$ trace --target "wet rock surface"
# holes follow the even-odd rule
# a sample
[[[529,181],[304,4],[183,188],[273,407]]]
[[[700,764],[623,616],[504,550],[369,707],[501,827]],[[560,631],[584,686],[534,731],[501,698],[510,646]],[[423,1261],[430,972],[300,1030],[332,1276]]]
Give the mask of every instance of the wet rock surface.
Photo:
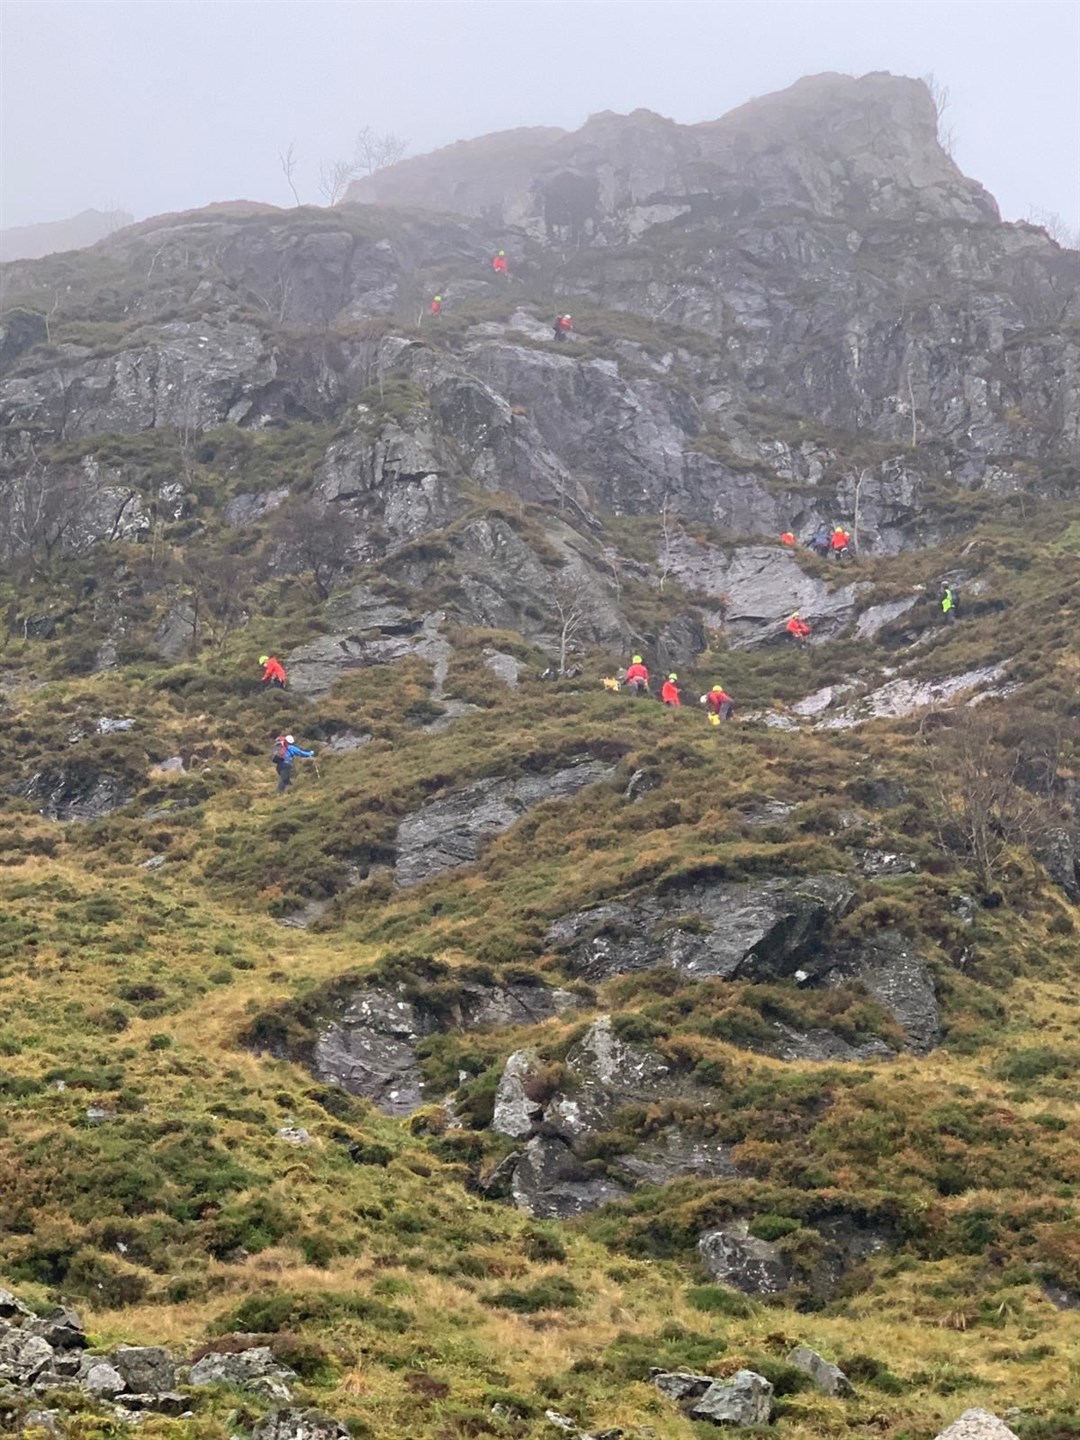
[[[403,821],[397,830],[395,880],[401,888],[417,885],[447,870],[476,862],[486,842],[510,828],[526,811],[547,800],[571,798],[589,785],[611,778],[615,767],[599,761],[584,760],[546,776],[527,776],[517,780],[485,779],[433,802]]]
[[[404,1117],[423,1104],[442,1097],[425,1095],[416,1047],[424,1037],[448,1028],[473,1029],[533,1025],[576,1006],[581,1002],[570,991],[538,985],[486,986],[466,983],[460,986],[458,1000],[447,1010],[436,1010],[422,1000],[379,988],[361,989],[346,1003],[341,1017],[324,1029],[315,1042],[311,1065],[317,1077],[374,1102],[385,1113]]]
[[[745,883],[705,881],[623,902],[613,902],[565,917],[550,927],[547,942],[564,956],[569,970],[587,980],[597,981],[628,972],[671,966],[690,978],[773,980],[793,973],[808,954],[815,954],[828,922],[843,915],[855,895],[852,885],[838,877],[818,877]]]
[[[698,1106],[709,1105],[711,1093],[685,1076],[677,1075],[661,1056],[618,1038],[610,1016],[601,1016],[566,1054],[563,1082],[551,1093],[536,1087],[543,1084],[543,1065],[532,1051],[517,1051],[506,1060],[496,1093],[492,1129],[528,1142],[523,1149],[507,1159],[488,1183],[488,1194],[509,1197],[518,1208],[542,1218],[575,1216],[622,1197],[641,1184],[661,1184],[682,1174],[725,1179],[738,1174],[729,1147],[719,1142],[698,1140],[669,1128],[628,1153],[609,1158],[602,1167],[588,1158],[590,1136],[607,1129],[624,1105],[688,1097]]]
[[[895,931],[882,931],[860,943],[850,957],[827,972],[824,983],[831,985],[858,982],[893,1016],[903,1031],[909,1048],[916,1053],[925,1053],[937,1044],[940,1034],[939,1010],[932,974],[912,941]]]

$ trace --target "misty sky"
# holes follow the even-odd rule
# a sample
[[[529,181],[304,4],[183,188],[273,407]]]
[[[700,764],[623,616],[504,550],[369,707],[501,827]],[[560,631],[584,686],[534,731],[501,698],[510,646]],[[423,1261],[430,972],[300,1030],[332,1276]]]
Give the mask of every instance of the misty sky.
[[[715,118],[746,100],[822,70],[935,75],[949,90],[955,157],[963,170],[988,186],[1008,219],[1048,211],[1080,231],[1080,0],[802,0],[654,0],[179,0],[0,0],[0,226],[63,218],[87,207],[128,209],[138,217],[236,197],[291,203],[276,156],[294,140],[302,197],[317,204],[319,161],[348,155],[357,129],[365,123],[409,137],[410,154],[501,128],[540,123],[575,128],[596,110],[647,107],[686,123]]]

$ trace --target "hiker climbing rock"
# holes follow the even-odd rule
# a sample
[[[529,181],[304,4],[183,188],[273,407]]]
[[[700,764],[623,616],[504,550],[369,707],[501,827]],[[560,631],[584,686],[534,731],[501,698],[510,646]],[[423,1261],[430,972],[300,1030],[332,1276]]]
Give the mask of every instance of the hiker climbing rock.
[[[430,304],[429,310],[432,317],[440,317],[442,309],[442,299],[441,295],[435,295]]]
[[[492,258],[492,268],[495,273],[501,275],[508,277],[508,264],[505,251],[501,250]]]
[[[626,688],[637,697],[649,694],[649,673],[644,663],[641,655],[633,655],[631,664],[625,672],[624,681]]]
[[[287,682],[287,674],[281,662],[274,656],[263,655],[259,657],[259,662],[264,668],[260,683],[269,688],[286,688]]]
[[[957,597],[952,587],[946,584],[942,588],[940,603],[943,619],[948,624],[954,623],[957,611]]]
[[[563,314],[558,317],[555,323],[555,337],[556,341],[563,341],[571,337],[573,326],[573,322],[571,314]]]
[[[663,683],[661,691],[661,699],[663,704],[678,709],[681,705],[680,691],[677,682],[677,674],[671,673]]]
[[[811,628],[807,622],[801,618],[800,614],[797,610],[791,616],[785,626],[786,631],[799,644],[805,643],[811,633]]]
[[[292,780],[292,768],[294,760],[298,758],[314,758],[314,751],[304,749],[296,745],[292,734],[277,736],[272,755],[273,761],[278,774],[277,794],[281,794],[288,790]]]
[[[851,552],[851,536],[842,526],[838,526],[833,529],[829,542],[832,558],[837,559],[849,558]]]
[[[825,525],[820,525],[808,543],[808,548],[814,553],[820,556],[825,556],[829,553],[831,541],[831,528]]]
[[[721,721],[730,720],[734,703],[733,699],[723,688],[719,681],[715,681],[709,691],[704,695],[700,697],[700,703],[706,707],[707,716],[711,724],[718,725]]]

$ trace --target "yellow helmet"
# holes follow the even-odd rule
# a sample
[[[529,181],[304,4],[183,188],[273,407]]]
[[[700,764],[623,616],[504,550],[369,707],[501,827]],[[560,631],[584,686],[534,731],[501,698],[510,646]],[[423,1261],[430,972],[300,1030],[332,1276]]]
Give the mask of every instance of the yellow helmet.
[[[643,663],[642,655],[638,654],[632,655],[632,663],[637,664]]]
[[[264,665],[268,663],[269,657],[268,655],[260,655],[258,664]]]
[[[678,678],[677,674],[671,672],[668,676],[668,680],[672,682],[677,680]]]
[[[720,691],[723,687],[721,682],[717,680],[713,682],[712,689],[716,691]]]

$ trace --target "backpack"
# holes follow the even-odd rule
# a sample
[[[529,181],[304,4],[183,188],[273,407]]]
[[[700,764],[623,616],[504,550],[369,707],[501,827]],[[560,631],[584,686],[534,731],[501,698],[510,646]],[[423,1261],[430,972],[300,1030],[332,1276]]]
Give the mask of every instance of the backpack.
[[[275,740],[272,754],[272,758],[275,764],[287,759],[289,746],[283,734]]]

